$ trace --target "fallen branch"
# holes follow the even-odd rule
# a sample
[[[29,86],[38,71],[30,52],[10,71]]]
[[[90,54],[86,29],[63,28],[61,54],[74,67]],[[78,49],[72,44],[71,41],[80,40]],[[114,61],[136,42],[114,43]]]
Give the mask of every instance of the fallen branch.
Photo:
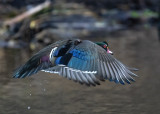
[[[29,17],[43,9],[50,6],[51,2],[47,0],[48,1],[46,1],[43,3],[25,12],[11,19],[4,22],[4,25],[9,25],[10,26],[23,20],[28,17]]]

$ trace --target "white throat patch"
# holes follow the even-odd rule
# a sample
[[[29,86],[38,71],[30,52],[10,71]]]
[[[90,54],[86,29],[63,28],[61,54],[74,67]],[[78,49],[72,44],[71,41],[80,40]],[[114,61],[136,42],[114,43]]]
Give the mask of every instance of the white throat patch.
[[[49,56],[50,62],[52,60],[54,52],[55,52],[58,47],[54,47],[51,51]]]

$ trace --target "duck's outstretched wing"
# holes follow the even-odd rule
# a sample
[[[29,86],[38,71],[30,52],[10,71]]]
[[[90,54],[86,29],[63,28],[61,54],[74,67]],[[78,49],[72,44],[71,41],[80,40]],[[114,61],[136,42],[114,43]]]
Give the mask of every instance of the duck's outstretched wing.
[[[84,40],[72,49],[68,51],[69,52],[65,54],[71,54],[72,56],[69,60],[68,62],[64,62],[65,56],[61,57],[57,59],[57,65],[56,67],[52,67],[44,71],[52,73],[57,73],[60,75],[81,83],[83,84],[84,83],[88,85],[94,85],[99,84],[98,80],[102,80],[109,79],[110,81],[114,81],[117,83],[125,84],[125,82],[129,83],[130,85],[130,81],[134,81],[135,80],[131,77],[134,76],[138,76],[130,71],[131,69],[122,64],[122,63],[109,54],[102,48],[96,44],[87,40]]]
[[[27,76],[29,76],[36,73],[41,70],[44,69],[46,69],[52,66],[52,64],[49,60],[49,55],[51,50],[55,47],[57,47],[65,44],[69,41],[67,40],[63,40],[65,41],[59,41],[52,44],[41,50],[28,60],[24,65],[20,67],[16,70],[15,71],[13,75],[14,78],[23,78]]]

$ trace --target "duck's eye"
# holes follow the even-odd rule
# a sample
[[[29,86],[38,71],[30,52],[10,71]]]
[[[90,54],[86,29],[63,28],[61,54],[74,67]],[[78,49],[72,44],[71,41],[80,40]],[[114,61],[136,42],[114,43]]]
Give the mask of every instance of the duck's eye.
[[[107,48],[107,46],[105,45],[103,45],[103,48]]]

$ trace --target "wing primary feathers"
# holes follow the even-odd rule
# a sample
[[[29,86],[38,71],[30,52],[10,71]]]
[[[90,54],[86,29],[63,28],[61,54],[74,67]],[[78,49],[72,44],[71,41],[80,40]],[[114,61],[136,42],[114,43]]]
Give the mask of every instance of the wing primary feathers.
[[[119,79],[116,67],[113,65],[113,62],[111,63],[110,64],[115,76],[115,80],[114,81],[115,83],[119,83],[120,79]],[[108,60],[111,61],[113,61],[109,58],[108,56]],[[107,60],[107,57],[106,58]]]
[[[114,81],[115,79],[114,72],[113,72],[109,61],[107,62],[106,62],[107,68],[108,66],[108,71],[110,74],[110,78],[109,79],[110,81]],[[101,55],[102,60],[104,61],[107,61],[102,58],[104,56]],[[106,57],[107,57],[107,56],[106,55]]]
[[[126,82],[129,84],[131,84],[127,77],[126,77],[124,73],[123,68],[120,67],[120,63],[119,65],[116,61],[115,64],[116,62],[117,66],[119,66],[119,69],[124,78],[123,78],[125,81]]]
[[[110,66],[113,73],[114,80],[113,81],[117,83],[117,78],[116,73],[112,65],[112,63],[110,63]]]
[[[19,78],[25,78],[28,74],[28,73],[32,72],[30,71],[31,72],[26,72],[22,75],[19,75],[18,79]]]
[[[134,71],[138,71],[140,69],[130,67],[124,66],[128,69]]]
[[[112,63],[111,65],[112,67],[116,77],[115,83],[119,83],[119,77],[117,72],[118,72],[114,65]]]
[[[100,65],[102,72],[102,77],[105,77],[105,71],[104,66],[102,61],[100,61]]]
[[[120,65],[124,68],[125,68],[128,73],[133,76],[137,77],[139,76],[135,74],[126,68],[125,67],[120,61],[119,64]]]
[[[114,61],[113,63],[117,69],[117,72],[119,76],[119,82],[124,85],[125,84],[123,79],[122,76],[121,71],[118,69],[120,69],[115,63]]]
[[[126,74],[122,67],[120,67],[118,63],[115,62],[115,65],[116,63],[118,67],[120,72],[121,72],[121,76],[123,76],[122,79],[129,84],[130,84],[130,82],[126,76]]]
[[[101,69],[100,60],[96,60],[99,62],[97,62],[98,70],[98,76],[101,76]]]
[[[128,75],[129,80],[133,81],[134,83],[135,81],[130,74],[126,71],[128,69],[124,67],[122,67],[122,69],[126,75],[127,77]]]
[[[33,69],[30,71],[29,72],[27,75],[29,76],[36,70],[34,69]]]
[[[110,66],[109,68],[108,63],[106,63],[107,69],[108,67],[109,78],[108,78],[111,82],[113,80],[111,71],[110,70]]]
[[[113,81],[115,80],[114,74],[111,68],[109,63],[107,63],[109,69],[110,75],[111,73],[111,78],[108,80]]]
[[[107,76],[109,80],[112,80],[112,76],[110,72],[108,67],[105,65],[108,63],[104,63],[107,61],[105,56],[104,56],[100,54],[101,57],[103,61],[99,61],[102,63],[100,64],[104,64],[103,65],[101,69],[105,71],[101,73],[104,73],[104,78],[107,79]]]
[[[137,77],[139,76],[135,74],[128,69],[128,67],[125,67],[122,63],[118,61],[119,65],[124,68],[125,68],[128,73],[129,74],[133,76]]]
[[[108,71],[109,69],[107,67],[105,62],[103,62],[105,69],[106,74],[105,79],[109,79],[110,77],[110,75]]]
[[[124,72],[126,75],[127,76],[129,77],[129,80],[133,81],[134,83],[135,81],[129,73],[128,73],[126,68],[125,67],[121,67]]]

